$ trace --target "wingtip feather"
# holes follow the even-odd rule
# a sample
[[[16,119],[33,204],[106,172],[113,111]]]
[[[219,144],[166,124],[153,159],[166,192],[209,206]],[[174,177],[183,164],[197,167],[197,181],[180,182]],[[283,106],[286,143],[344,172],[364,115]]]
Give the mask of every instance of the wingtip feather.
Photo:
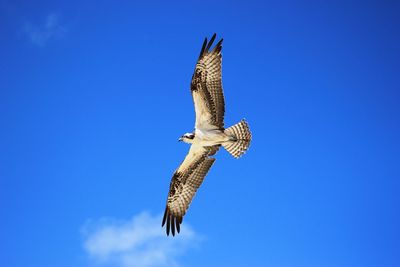
[[[201,59],[203,55],[209,51],[216,38],[216,33],[214,33],[211,38],[209,42],[207,38],[206,37],[203,43],[199,57],[199,59]],[[211,52],[215,52],[219,53],[221,51],[222,47],[223,38],[221,38],[215,46]]]
[[[207,39],[206,37],[203,43],[199,57],[199,59],[202,57],[205,51],[205,50],[207,43]]]
[[[165,224],[168,211],[168,209],[166,206],[164,214],[162,221],[162,228]]]
[[[207,47],[205,51],[209,51],[209,50],[211,47],[216,37],[216,33],[213,34],[215,35],[213,35],[208,43]]]
[[[166,233],[168,237],[171,232],[173,237],[176,233],[180,233],[180,225],[182,222],[182,216],[176,217],[169,213],[168,208],[169,207],[166,207],[163,218],[162,222],[162,226],[163,228],[166,223]]]
[[[175,217],[174,216],[170,216],[172,217],[171,224],[172,236],[175,236]]]
[[[180,233],[180,217],[177,217],[176,219],[176,223],[177,233]]]
[[[167,218],[166,232],[167,236],[169,236],[170,230],[170,217],[172,216],[168,215]]]
[[[218,54],[222,49],[222,43],[224,39],[222,37],[221,39],[216,45],[213,50],[214,52],[215,50]]]

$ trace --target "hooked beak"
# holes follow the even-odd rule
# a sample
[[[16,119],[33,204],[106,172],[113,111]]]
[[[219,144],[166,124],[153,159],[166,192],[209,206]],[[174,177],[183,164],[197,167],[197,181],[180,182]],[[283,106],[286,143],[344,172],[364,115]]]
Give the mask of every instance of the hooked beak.
[[[183,140],[183,138],[181,136],[178,140],[178,142],[184,141]]]

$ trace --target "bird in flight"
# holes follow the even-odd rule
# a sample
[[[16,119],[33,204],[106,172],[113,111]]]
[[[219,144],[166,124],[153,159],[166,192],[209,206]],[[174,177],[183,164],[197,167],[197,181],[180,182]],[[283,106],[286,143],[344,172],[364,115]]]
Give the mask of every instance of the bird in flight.
[[[179,233],[181,224],[184,216],[195,194],[215,160],[212,156],[216,154],[221,145],[235,158],[239,158],[249,147],[252,136],[247,123],[244,119],[236,124],[228,128],[224,128],[224,119],[225,107],[222,83],[221,67],[222,57],[221,53],[223,38],[212,48],[216,35],[215,33],[209,42],[205,38],[192,78],[190,88],[193,98],[196,116],[195,121],[195,131],[185,134],[178,140],[191,144],[190,150],[181,164],[173,175],[170,185],[165,211],[162,222],[162,228],[166,223],[166,233],[168,236],[171,231],[173,236],[175,236],[175,232]]]

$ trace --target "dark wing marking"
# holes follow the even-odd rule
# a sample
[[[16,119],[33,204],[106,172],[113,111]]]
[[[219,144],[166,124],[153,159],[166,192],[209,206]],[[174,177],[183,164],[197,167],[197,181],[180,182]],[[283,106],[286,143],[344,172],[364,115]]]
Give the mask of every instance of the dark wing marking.
[[[215,154],[218,150],[220,146],[208,147],[198,147],[198,146],[190,150],[184,161],[173,176],[170,185],[170,190],[168,196],[167,203],[162,223],[163,227],[167,222],[166,229],[167,236],[171,230],[173,237],[175,234],[175,229],[179,234],[180,230],[180,225],[187,210],[195,194],[202,183],[205,177],[216,158],[210,158],[207,156]],[[187,166],[184,168],[181,166]]]
[[[207,37],[204,41],[192,79],[191,84],[191,90],[194,102],[196,115],[196,119],[195,128],[217,128],[222,130],[224,127],[224,119],[225,107],[222,83],[222,57],[221,52],[223,39],[220,40],[210,52],[210,49],[216,37],[215,33],[209,42],[207,42]]]

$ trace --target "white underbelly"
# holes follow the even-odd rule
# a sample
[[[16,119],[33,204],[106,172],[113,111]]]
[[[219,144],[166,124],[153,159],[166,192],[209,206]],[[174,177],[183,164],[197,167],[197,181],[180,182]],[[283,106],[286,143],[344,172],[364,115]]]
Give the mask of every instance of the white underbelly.
[[[194,143],[196,143],[202,146],[210,146],[217,145],[221,144],[225,142],[229,139],[223,131],[217,129],[213,130],[204,130],[196,129]]]

